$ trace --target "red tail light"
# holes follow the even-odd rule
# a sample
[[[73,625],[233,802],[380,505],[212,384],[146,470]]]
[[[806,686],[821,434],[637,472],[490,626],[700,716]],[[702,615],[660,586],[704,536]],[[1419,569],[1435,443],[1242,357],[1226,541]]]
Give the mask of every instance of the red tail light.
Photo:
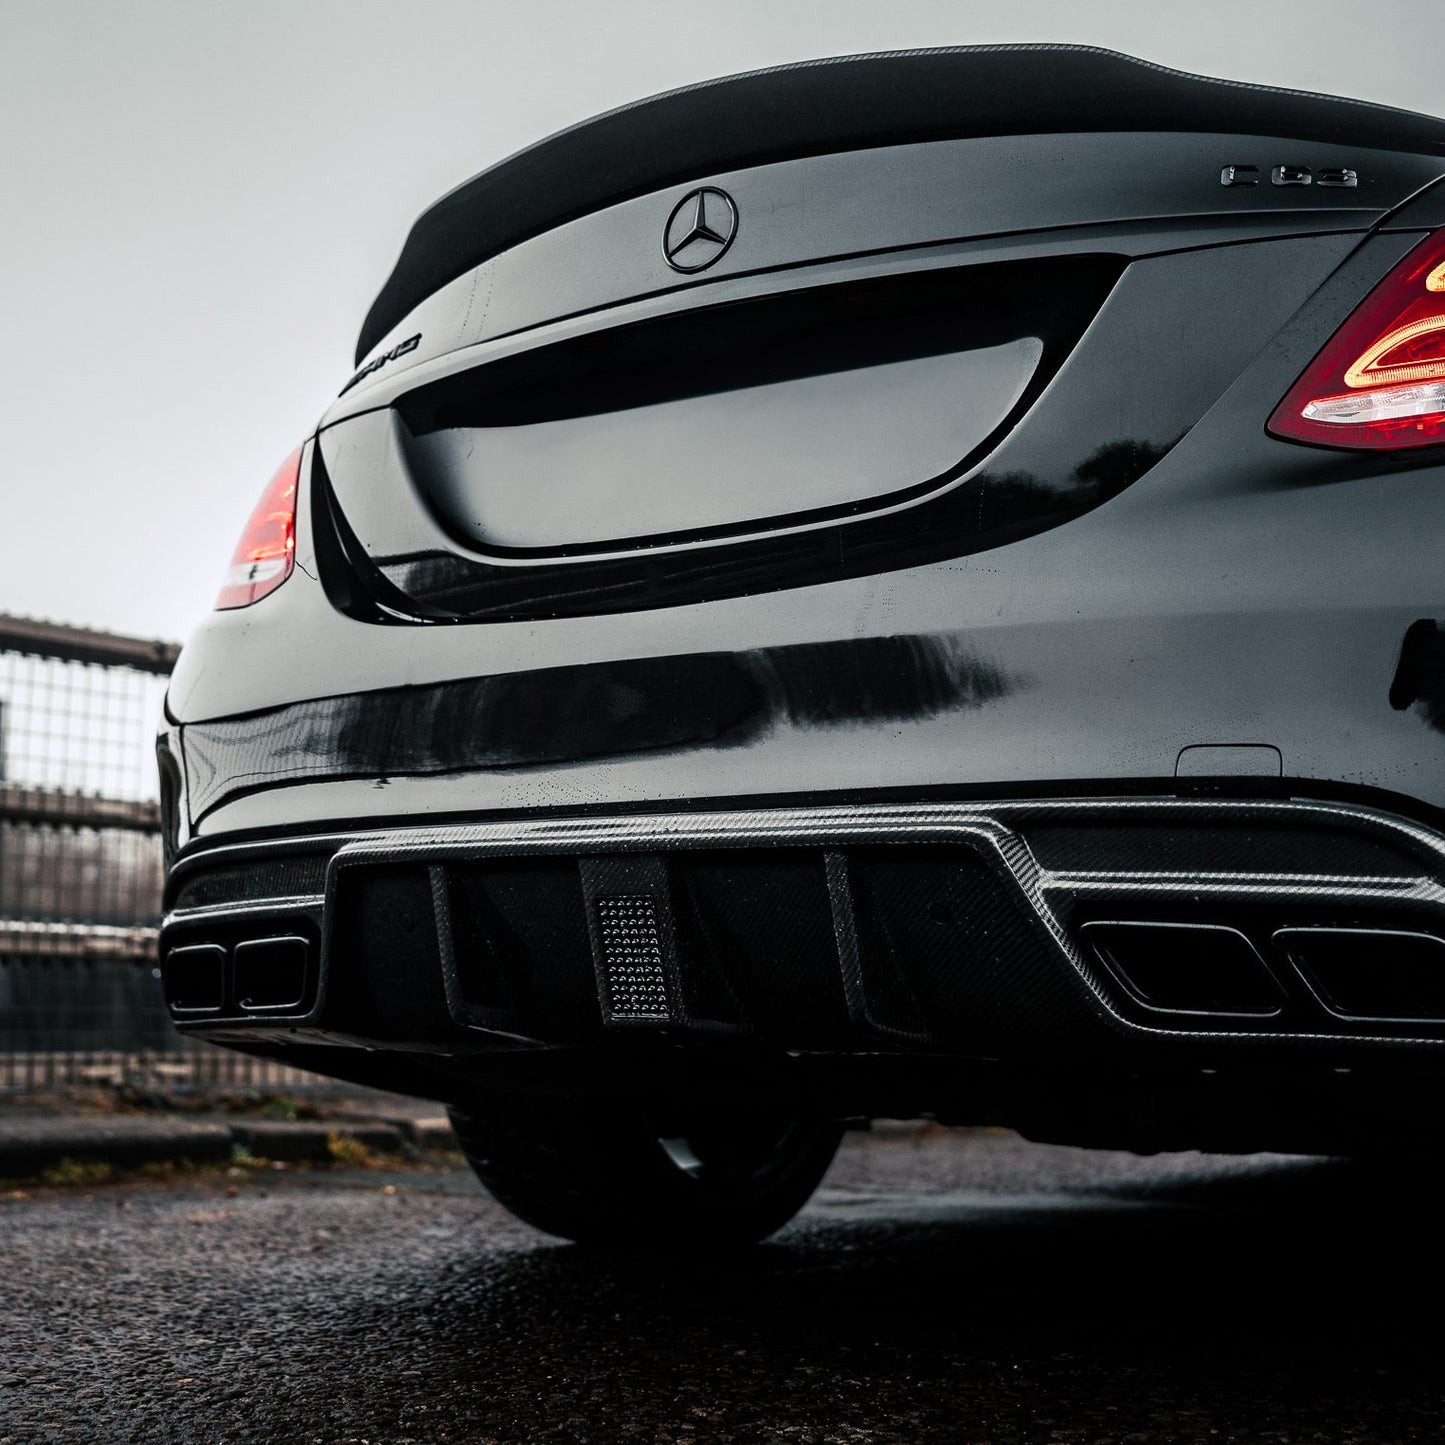
[[[294,564],[296,499],[302,452],[298,447],[282,464],[267,486],[249,520],[233,556],[215,604],[217,610],[249,606],[280,587],[291,574]]]
[[[1392,450],[1445,443],[1445,231],[1437,231],[1423,241],[1375,288],[1316,357],[1270,418],[1267,431],[1280,438],[1336,447]]]

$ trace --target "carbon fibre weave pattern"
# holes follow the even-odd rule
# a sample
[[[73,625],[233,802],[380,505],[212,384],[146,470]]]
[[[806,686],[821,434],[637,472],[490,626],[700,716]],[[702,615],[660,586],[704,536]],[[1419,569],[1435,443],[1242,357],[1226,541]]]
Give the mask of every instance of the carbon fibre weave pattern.
[[[1267,952],[1273,931],[1290,926],[1385,926],[1445,935],[1445,840],[1419,824],[1366,809],[1303,802],[1121,799],[1039,803],[890,805],[607,817],[559,817],[336,837],[335,873],[361,886],[373,871],[420,865],[449,880],[447,922],[466,1009],[451,1012],[464,1027],[502,1028],[521,1037],[584,1041],[605,1031],[593,961],[607,951],[588,939],[586,895],[652,899],[654,924],[670,938],[665,989],[650,984],[633,1022],[683,1030],[722,1026],[789,1049],[937,1048],[971,1054],[1064,1053],[1127,1038],[1137,1050],[1189,1041],[1217,1049],[1229,1043],[1338,1046],[1343,1038],[1396,1048],[1431,1043],[1431,1028],[1331,1019],[1301,985],[1281,1020],[1196,1022],[1141,1014],[1079,938],[1080,923],[1118,917],[1219,921],[1225,912]],[[1029,842],[1038,833],[1049,861],[1095,861],[1059,848],[1094,829],[1114,841],[1101,860],[1140,864],[1163,855],[1151,840],[1175,830],[1203,846],[1197,857],[1252,866],[1195,873],[1166,869],[1064,871],[1042,867]],[[1289,871],[1318,861],[1361,866],[1358,874]],[[219,848],[214,861],[235,868],[241,849]],[[1181,842],[1167,861],[1188,860]],[[1282,848],[1263,846],[1277,830]]]

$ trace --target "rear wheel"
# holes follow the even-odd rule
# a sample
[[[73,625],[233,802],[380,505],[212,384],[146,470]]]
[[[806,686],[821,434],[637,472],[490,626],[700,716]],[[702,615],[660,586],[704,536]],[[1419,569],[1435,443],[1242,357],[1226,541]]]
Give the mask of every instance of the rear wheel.
[[[777,1109],[694,1106],[671,1118],[634,1101],[585,1097],[490,1094],[468,1107],[449,1110],[461,1146],[482,1183],[512,1213],[541,1230],[573,1241],[624,1248],[673,1250],[751,1244],[778,1229],[802,1207],[822,1179],[838,1147],[842,1127]]]

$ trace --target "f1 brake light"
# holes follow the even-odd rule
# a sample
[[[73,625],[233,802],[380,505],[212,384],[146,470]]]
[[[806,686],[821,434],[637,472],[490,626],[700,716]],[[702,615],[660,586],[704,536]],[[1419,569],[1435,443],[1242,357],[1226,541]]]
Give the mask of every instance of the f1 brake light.
[[[233,555],[215,603],[217,611],[249,606],[279,588],[290,576],[294,566],[296,498],[302,453],[299,447],[289,455],[268,484],[250,518]]]
[[[1267,431],[1283,439],[1341,448],[1391,450],[1445,444],[1445,232],[1434,231],[1390,272],[1333,336],[1271,416]]]

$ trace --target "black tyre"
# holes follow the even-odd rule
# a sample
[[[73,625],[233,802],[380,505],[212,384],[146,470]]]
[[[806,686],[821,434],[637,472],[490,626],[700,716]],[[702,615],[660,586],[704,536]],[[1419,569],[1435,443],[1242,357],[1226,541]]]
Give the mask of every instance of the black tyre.
[[[543,1231],[577,1242],[621,1248],[671,1250],[754,1244],[786,1223],[811,1196],[835,1155],[842,1127],[773,1109],[689,1107],[680,1118],[667,1118],[630,1100],[490,1094],[469,1108],[449,1110],[461,1146],[482,1183],[513,1214]]]

